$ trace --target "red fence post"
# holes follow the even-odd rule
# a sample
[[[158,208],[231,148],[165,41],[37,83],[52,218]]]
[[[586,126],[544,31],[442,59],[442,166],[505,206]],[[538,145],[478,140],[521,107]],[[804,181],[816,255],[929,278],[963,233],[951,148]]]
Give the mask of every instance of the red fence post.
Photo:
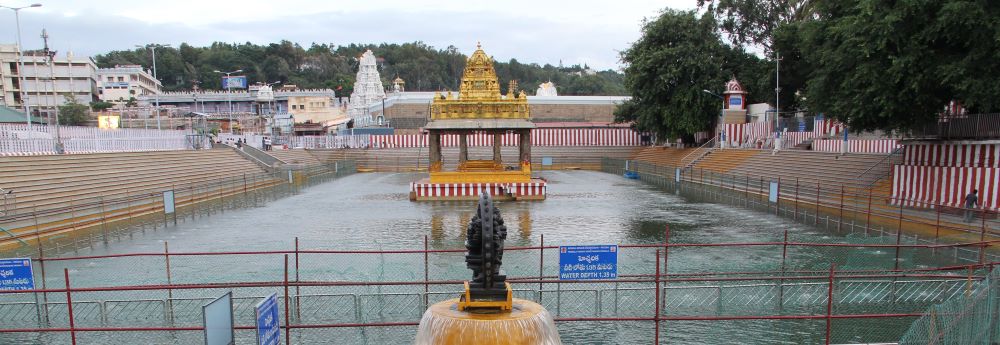
[[[295,259],[295,281],[296,283],[300,282],[299,267],[299,238],[295,236],[295,253],[294,251]],[[297,319],[301,319],[300,306],[300,286],[296,284],[296,311]]]
[[[656,261],[655,284],[655,305],[654,309],[655,313],[654,318],[654,325],[655,329],[654,336],[654,344],[659,344],[660,329],[660,260],[660,251],[658,248],[656,251]]]
[[[64,278],[65,282],[67,303],[69,322],[70,331],[72,344],[76,345],[75,328],[75,323],[73,310],[69,276],[67,268],[64,268]]]
[[[979,258],[979,264],[984,264],[986,243],[985,244],[986,224],[986,210],[985,205],[981,210],[981,216],[982,220],[981,231]]]
[[[782,256],[780,270],[781,268],[781,278],[779,282],[779,301],[778,299],[779,307],[779,311],[783,309],[783,292],[784,278],[786,267],[787,254],[788,238],[788,231],[787,228],[784,232],[782,251]]]
[[[169,252],[168,241],[164,241],[164,253],[166,274],[167,284],[168,286],[172,285],[172,278],[170,264],[170,257]],[[173,317],[172,298],[172,288],[168,288],[168,308],[170,317],[172,322]]]
[[[670,229],[669,224],[667,224],[665,228],[665,235],[663,257],[663,270],[664,280],[663,285],[665,289],[666,286],[666,278],[669,278],[668,263],[669,249]],[[665,309],[665,301],[666,297],[664,292],[664,296],[661,299],[661,310]]]
[[[423,253],[424,259],[424,302],[426,308],[429,302],[428,296],[429,288],[428,282],[429,280],[429,250],[428,237],[426,234],[424,237],[424,249]]]
[[[544,276],[543,277],[544,271],[544,234],[540,234],[539,257],[539,281],[543,280]],[[538,299],[540,305],[542,300],[542,295],[543,283],[539,282]]]
[[[35,236],[39,243],[39,260],[41,279],[42,290],[47,290],[46,285],[46,278],[45,261],[43,247],[42,247],[40,237]],[[44,312],[46,325],[48,322],[48,307],[47,292],[42,292],[45,314]]]
[[[833,301],[834,275],[836,264],[831,264],[829,276],[828,293],[827,315],[826,322],[826,344],[829,345],[831,341],[832,311]]]
[[[284,288],[284,295],[285,323],[286,327],[285,338],[285,345],[291,345],[290,338],[290,332],[291,328],[289,310],[289,301],[290,303],[289,294],[289,259],[287,253],[284,256],[284,278],[283,282]]]

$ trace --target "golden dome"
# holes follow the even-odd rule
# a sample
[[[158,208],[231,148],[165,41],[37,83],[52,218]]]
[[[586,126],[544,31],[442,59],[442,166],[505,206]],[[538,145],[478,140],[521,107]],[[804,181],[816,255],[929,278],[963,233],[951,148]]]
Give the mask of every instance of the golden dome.
[[[493,60],[477,45],[477,50],[468,58],[466,66],[463,73],[462,82],[460,86],[460,99],[500,99],[500,90],[498,80],[493,64]]]

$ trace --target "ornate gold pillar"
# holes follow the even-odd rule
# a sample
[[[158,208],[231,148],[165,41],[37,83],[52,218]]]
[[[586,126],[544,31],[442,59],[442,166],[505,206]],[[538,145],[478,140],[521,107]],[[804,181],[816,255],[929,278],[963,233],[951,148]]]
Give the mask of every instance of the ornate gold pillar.
[[[503,132],[495,132],[493,135],[493,160],[495,164],[502,164],[501,151],[502,138]]]
[[[464,163],[468,161],[468,150],[467,133],[461,133],[459,139],[460,152],[459,153],[459,162]]]

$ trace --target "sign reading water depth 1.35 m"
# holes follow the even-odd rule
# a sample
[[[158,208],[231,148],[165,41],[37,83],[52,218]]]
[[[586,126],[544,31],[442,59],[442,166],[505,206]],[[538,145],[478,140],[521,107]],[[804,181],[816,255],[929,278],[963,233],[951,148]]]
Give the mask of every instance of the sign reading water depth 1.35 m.
[[[559,280],[586,280],[617,279],[617,271],[618,245],[589,245],[587,246],[560,246]]]

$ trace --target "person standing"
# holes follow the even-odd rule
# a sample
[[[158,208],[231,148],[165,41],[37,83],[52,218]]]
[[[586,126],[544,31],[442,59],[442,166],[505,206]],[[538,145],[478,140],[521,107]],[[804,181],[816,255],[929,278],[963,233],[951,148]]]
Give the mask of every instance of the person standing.
[[[975,214],[975,209],[978,205],[978,190],[974,189],[973,191],[965,196],[965,206],[966,210],[965,217],[965,222],[970,224]]]

